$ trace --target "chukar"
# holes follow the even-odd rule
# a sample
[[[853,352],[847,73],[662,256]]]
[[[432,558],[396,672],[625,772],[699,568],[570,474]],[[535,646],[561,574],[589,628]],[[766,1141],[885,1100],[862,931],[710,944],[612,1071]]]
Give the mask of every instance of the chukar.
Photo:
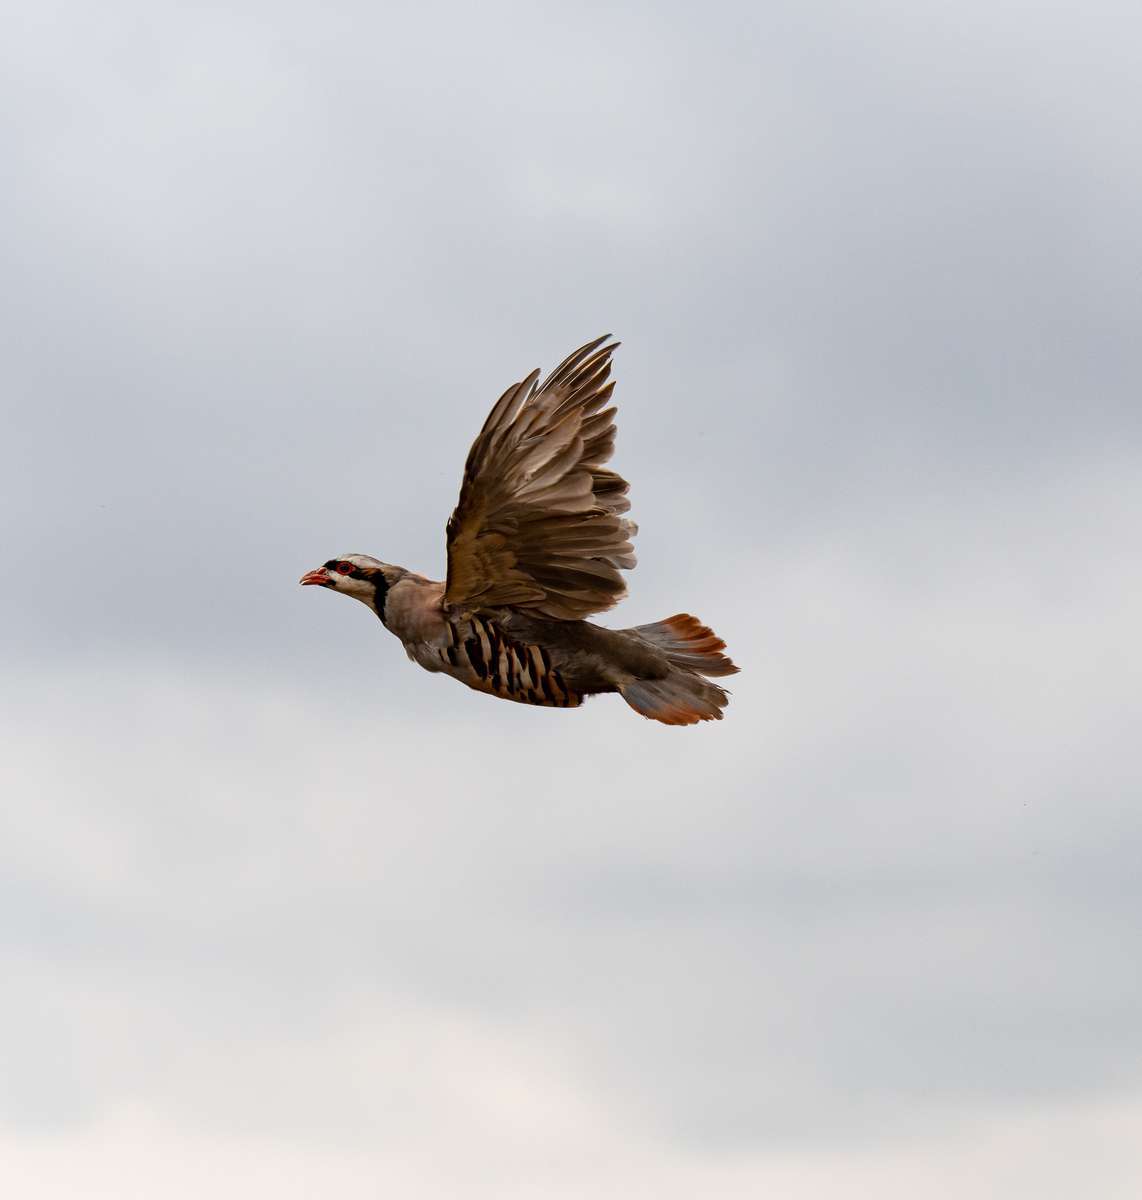
[[[613,606],[627,591],[621,572],[636,565],[631,540],[638,528],[626,518],[628,482],[606,467],[616,440],[609,373],[616,344],[603,337],[577,349],[540,384],[538,369],[506,391],[492,409],[468,456],[458,502],[447,526],[447,578],[442,583],[363,554],[344,554],[303,575],[300,584],[321,586],[362,601],[401,642],[410,658],[428,671],[446,674],[479,692],[520,703],[563,708],[578,707],[588,695],[617,692],[639,714],[666,724],[685,725],[721,717],[729,695],[709,678],[734,674],[738,668],[722,652],[725,642],[688,613],[623,630],[606,629],[584,619]]]

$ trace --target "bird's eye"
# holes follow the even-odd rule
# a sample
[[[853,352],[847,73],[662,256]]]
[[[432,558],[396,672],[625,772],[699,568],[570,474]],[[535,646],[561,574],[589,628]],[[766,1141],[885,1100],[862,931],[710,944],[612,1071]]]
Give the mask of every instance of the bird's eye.
[[[340,574],[348,575],[352,573],[353,569],[353,565],[346,561],[342,561],[336,564],[336,569]]]

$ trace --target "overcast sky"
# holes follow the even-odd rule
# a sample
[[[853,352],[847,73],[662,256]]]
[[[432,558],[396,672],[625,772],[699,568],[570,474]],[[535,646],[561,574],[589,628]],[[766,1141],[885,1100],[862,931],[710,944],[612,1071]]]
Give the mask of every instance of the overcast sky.
[[[0,48],[1,525],[8,585],[0,593],[0,1193],[21,1198],[543,1200],[1132,1198],[1142,1193],[1142,848],[1138,604],[1142,573],[1140,20],[1136,5],[914,0],[684,4],[63,4],[7,5]],[[295,582],[327,557],[356,550],[441,578],[446,523],[469,442],[503,387],[606,330],[617,335],[618,467],[631,481],[640,560],[616,626],[691,610],[723,635],[742,670],[724,723],[680,730],[643,721],[611,696],[566,713],[496,703],[417,669],[366,610]]]

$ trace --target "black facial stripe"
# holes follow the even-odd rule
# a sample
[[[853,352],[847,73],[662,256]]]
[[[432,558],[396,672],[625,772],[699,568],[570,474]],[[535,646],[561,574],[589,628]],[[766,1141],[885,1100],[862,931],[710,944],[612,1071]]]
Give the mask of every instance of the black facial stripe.
[[[378,570],[372,580],[375,591],[374,608],[383,624],[387,626],[385,611],[389,585],[382,571]]]

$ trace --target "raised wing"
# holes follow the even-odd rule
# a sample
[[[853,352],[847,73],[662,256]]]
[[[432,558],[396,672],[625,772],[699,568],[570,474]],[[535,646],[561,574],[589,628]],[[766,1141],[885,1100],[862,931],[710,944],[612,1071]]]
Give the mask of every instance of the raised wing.
[[[615,440],[614,407],[605,407],[615,385],[608,381],[614,343],[604,346],[609,334],[576,350],[537,387],[538,370],[504,393],[494,407],[469,452],[459,499],[447,526],[448,564],[445,604],[467,611],[512,606],[559,619],[578,619],[613,606],[626,592],[620,571],[636,565],[631,541],[638,527],[620,515],[629,509],[626,480],[602,466],[611,456]]]

